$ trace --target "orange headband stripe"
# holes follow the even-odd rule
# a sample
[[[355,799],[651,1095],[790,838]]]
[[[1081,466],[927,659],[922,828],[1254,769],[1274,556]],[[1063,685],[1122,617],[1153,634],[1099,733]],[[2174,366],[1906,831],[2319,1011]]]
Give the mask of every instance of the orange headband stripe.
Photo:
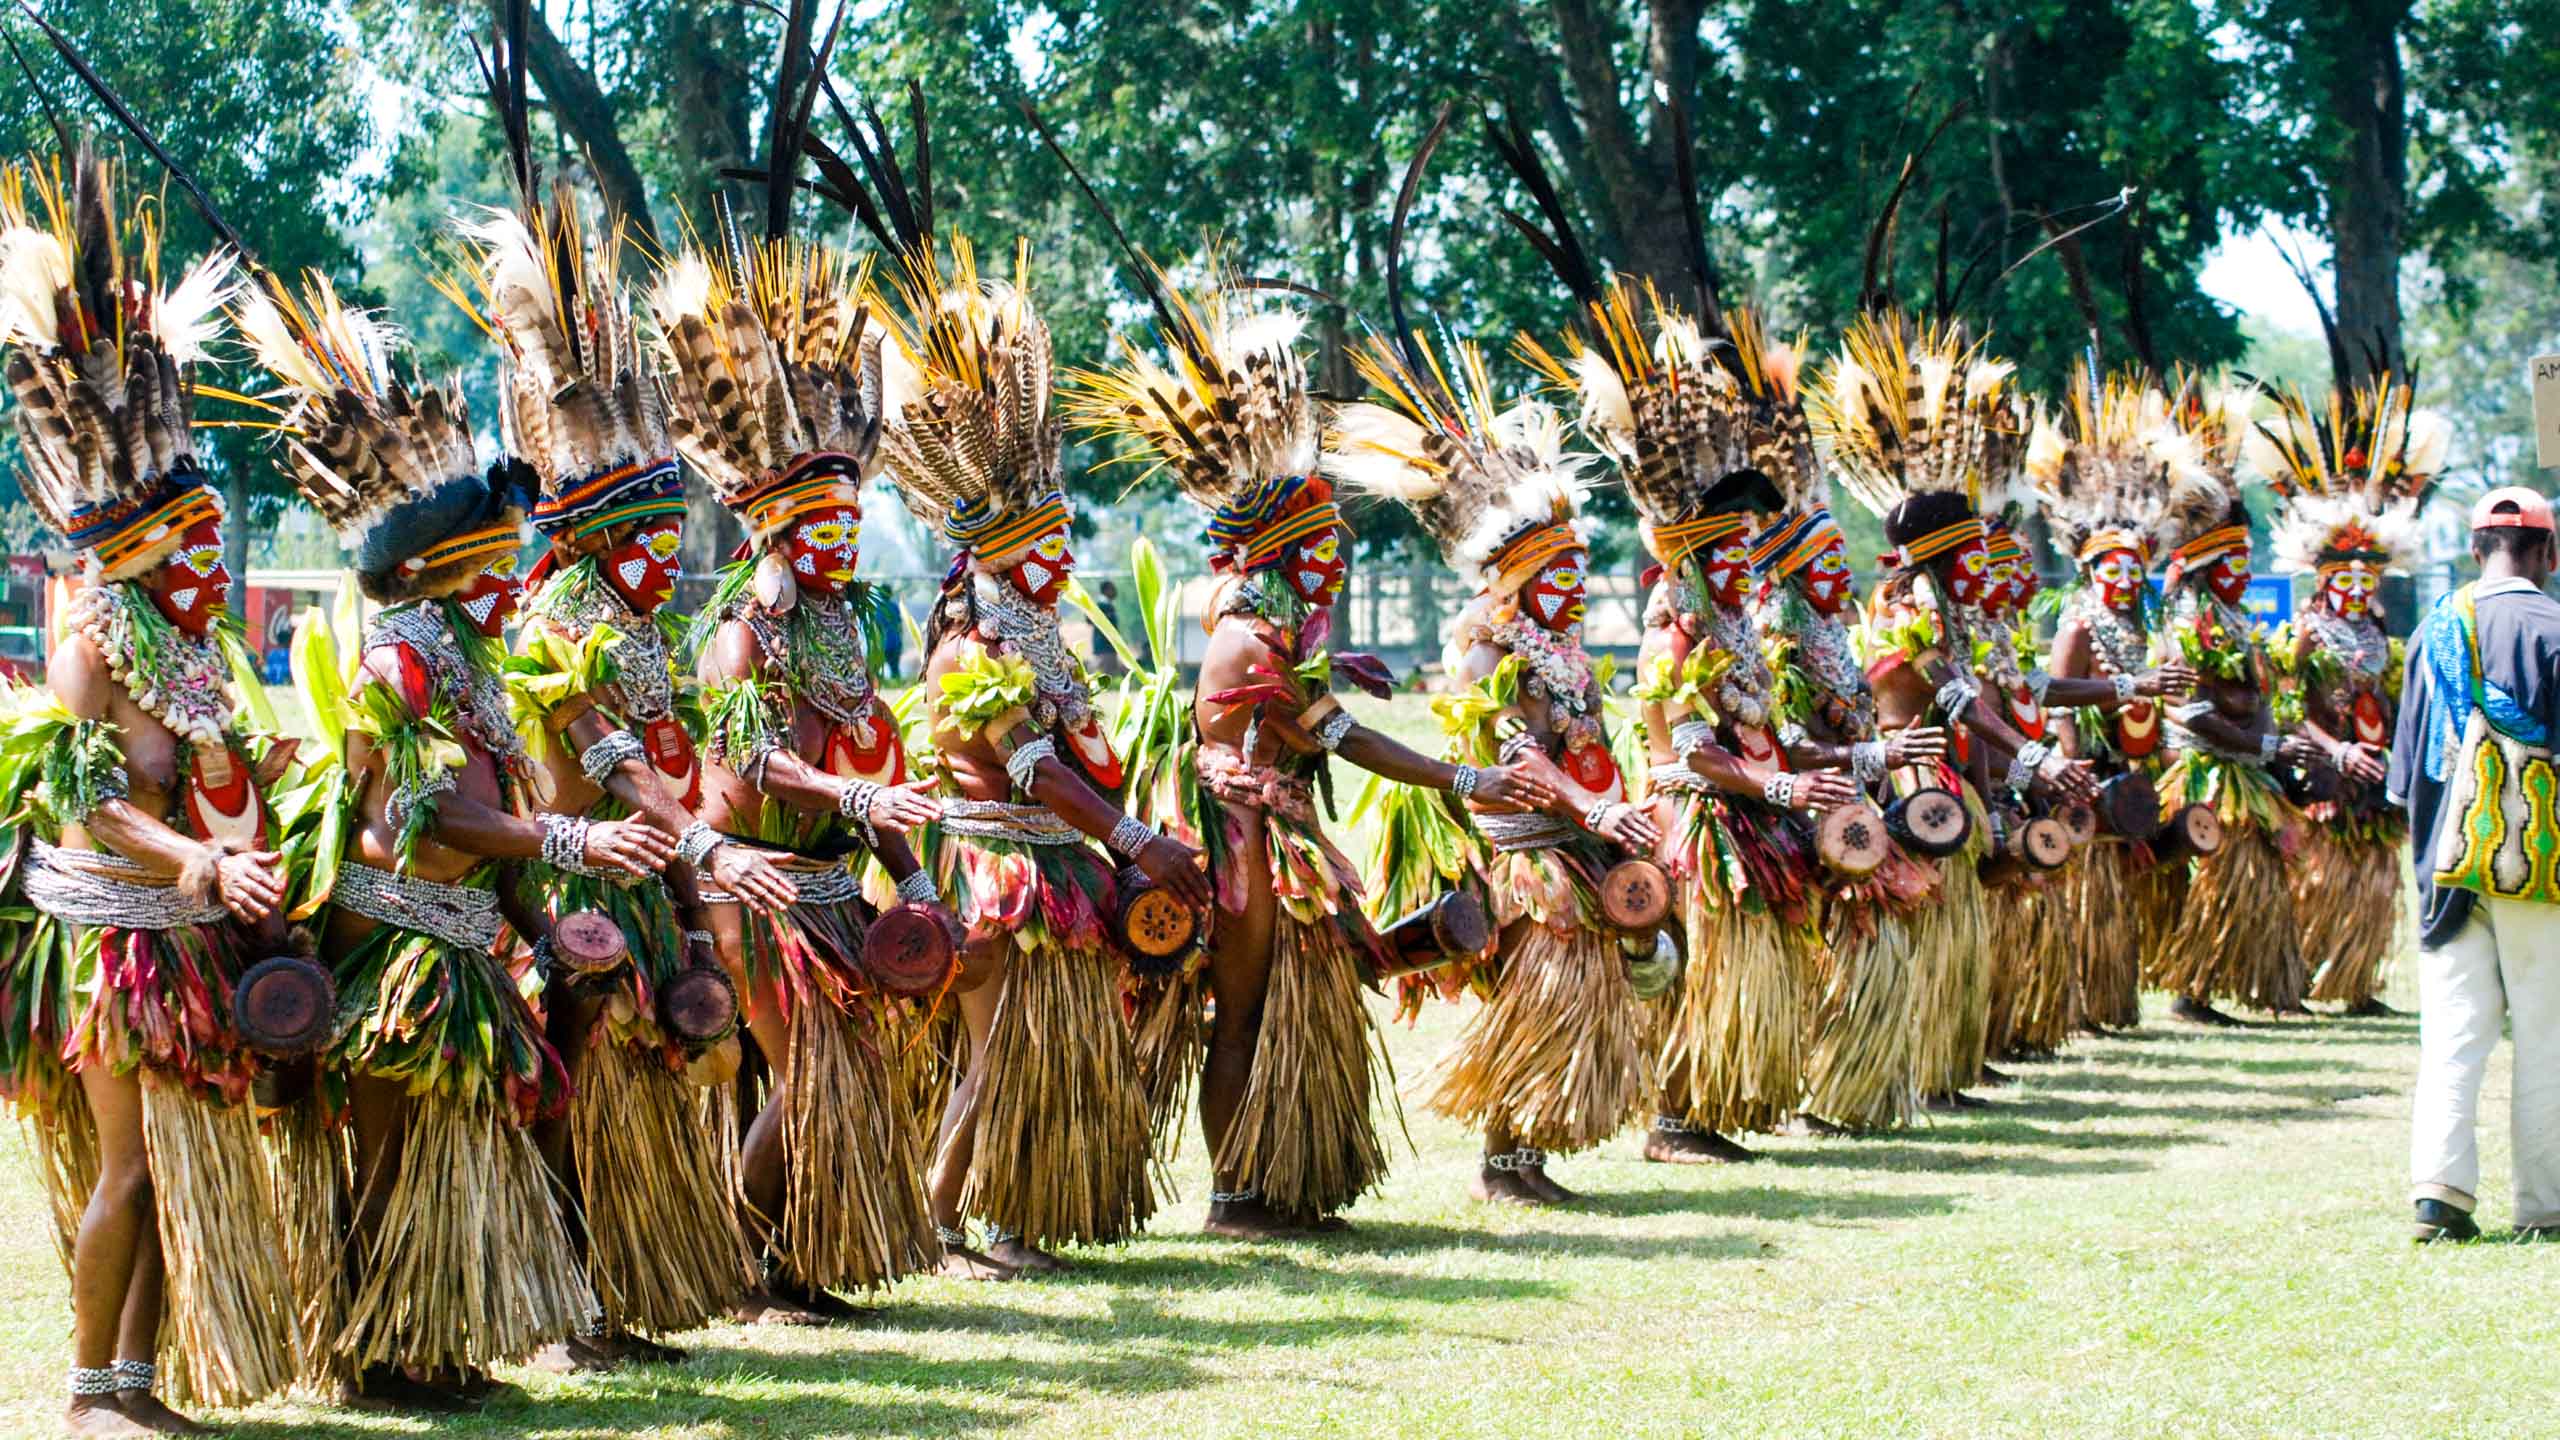
[[[1552,524],[1526,533],[1496,555],[1485,568],[1497,577],[1497,584],[1508,584],[1558,555],[1581,547],[1582,543],[1569,524]]]
[[[218,518],[221,511],[210,490],[196,485],[177,492],[167,503],[143,519],[128,523],[116,536],[95,546],[94,553],[103,570],[112,571],[208,518]]]
[[[1339,508],[1332,501],[1314,504],[1276,521],[1253,540],[1244,557],[1243,569],[1256,570],[1281,553],[1285,546],[1308,537],[1336,529],[1341,524]]]
[[[1739,513],[1724,513],[1658,526],[1654,530],[1654,549],[1657,557],[1666,567],[1675,569],[1690,556],[1724,539],[1744,533],[1750,527],[1747,518]]]
[[[2076,557],[2081,562],[2093,562],[2110,551],[2123,550],[2133,552],[2146,569],[2152,560],[2148,541],[2135,531],[2111,528],[2094,531],[2079,546]]]
[[[487,561],[519,550],[524,542],[518,522],[509,522],[467,532],[417,556],[414,568],[418,571],[444,568],[473,560]]]
[[[1968,543],[1986,539],[1986,529],[1980,516],[1967,516],[1936,531],[1914,540],[1895,553],[1901,566],[1917,565],[1957,549]]]

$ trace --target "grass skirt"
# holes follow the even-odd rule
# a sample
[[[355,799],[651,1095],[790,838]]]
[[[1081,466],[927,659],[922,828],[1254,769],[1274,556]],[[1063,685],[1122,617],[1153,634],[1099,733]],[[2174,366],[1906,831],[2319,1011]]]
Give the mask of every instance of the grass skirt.
[[[866,922],[856,905],[798,905],[777,918],[749,909],[742,913],[750,983],[779,997],[785,1028],[787,1086],[783,1141],[786,1151],[785,1214],[771,1219],[779,1258],[806,1284],[825,1289],[869,1289],[928,1268],[940,1255],[922,1185],[923,1144],[918,1119],[884,1053],[887,1032],[877,1003],[856,987],[853,957],[859,954]]]
[[[568,1125],[590,1277],[608,1326],[661,1334],[691,1329],[732,1308],[753,1281],[752,1263],[735,1204],[738,1182],[732,1091],[721,1086],[710,1106],[681,1072],[690,1054],[656,1024],[657,994],[685,964],[683,933],[662,885],[625,886],[565,875],[555,896],[558,912],[599,909],[622,928],[631,962],[612,976],[569,1103]]]
[[[348,1158],[345,1138],[315,1094],[303,1097],[264,1118],[270,1181],[281,1229],[281,1246],[292,1289],[295,1313],[292,1331],[299,1380],[314,1393],[325,1395],[355,1374],[334,1347],[345,1326],[351,1297],[347,1264]]]
[[[2399,943],[2406,888],[2405,834],[2398,825],[2369,822],[2355,827],[2306,826],[2306,845],[2291,872],[2296,911],[2302,926],[2302,954],[2311,974],[2309,999],[2354,1010],[2376,999],[2382,990],[2387,962]]]
[[[1913,952],[1919,973],[1915,1067],[1924,1098],[1950,1095],[1980,1083],[1989,1020],[1991,919],[1975,859],[1966,852],[1940,860],[1940,903],[1919,914],[1912,927]]]
[[[143,1082],[143,1128],[155,1200],[168,1303],[163,1338],[167,1396],[180,1405],[239,1406],[286,1389],[297,1376],[296,1332],[297,1296],[265,1154],[249,1107],[211,1104],[153,1074]]]
[[[1686,807],[1674,868],[1679,877],[1687,959],[1674,1005],[1661,1024],[1656,1066],[1667,1094],[1686,1098],[1688,1124],[1719,1133],[1775,1130],[1796,1116],[1803,1095],[1815,938],[1809,919],[1800,919],[1808,896],[1802,884],[1816,862],[1780,814],[1745,801],[1703,796]]]
[[[1497,856],[1492,886],[1497,921],[1505,927],[1526,917],[1517,942],[1500,956],[1492,992],[1425,1080],[1427,1108],[1481,1133],[1505,1130],[1528,1148],[1568,1153],[1593,1147],[1619,1132],[1645,1102],[1646,1075],[1635,998],[1618,941],[1600,925],[1591,879],[1571,856],[1554,850]]]
[[[359,1076],[400,1083],[413,1103],[393,1167],[357,1183],[388,1188],[381,1196],[357,1195],[357,1208],[379,1215],[371,1242],[359,1255],[343,1326],[332,1348],[356,1372],[380,1363],[472,1368],[521,1357],[566,1335],[594,1311],[594,1297],[576,1263],[551,1178],[526,1127],[567,1103],[566,1077],[519,982],[493,952],[469,947],[383,923],[334,963],[339,991],[338,1037],[323,1055],[323,1077]]]
[[[57,1254],[68,1276],[79,1222],[100,1170],[96,1136],[85,1095],[63,1060],[64,1041],[71,1029],[73,974],[80,960],[72,928],[24,905],[0,909],[0,1095],[18,1111],[53,1222]]]
[[[1393,1082],[1380,1033],[1363,1000],[1361,967],[1339,916],[1304,917],[1285,901],[1275,919],[1267,988],[1253,1067],[1243,1096],[1214,1164],[1217,1172],[1238,1175],[1244,1188],[1260,1192],[1266,1207],[1286,1217],[1314,1218],[1336,1213],[1376,1186],[1386,1173],[1387,1159],[1377,1111],[1392,1102]]]
[[[460,1094],[418,1094],[398,1150],[395,1170],[375,1180],[389,1185],[372,1242],[362,1254],[345,1324],[333,1345],[343,1363],[358,1371],[381,1363],[473,1368],[522,1359],[546,1344],[565,1338],[595,1311],[595,1300],[571,1252],[549,1173],[527,1130],[514,1122],[495,1091],[485,1087]]]
[[[1035,1245],[1118,1243],[1133,1236],[1153,1213],[1149,1102],[1120,993],[1121,960],[1101,918],[1113,895],[1110,870],[1084,845],[1027,845],[996,839],[941,837],[929,855],[973,940],[1003,934],[1010,947],[989,1037],[985,1081],[968,1124],[974,1135],[963,1209]]]
[[[2052,898],[2061,939],[2076,952],[2081,1020],[2090,1025],[2117,1030],[2135,1028],[2141,1021],[2140,997],[2144,918],[2135,905],[2135,867],[2146,865],[2147,851],[2127,841],[2101,839],[2086,850]]]
[[[1826,906],[1814,1013],[1806,1056],[1805,1111],[1843,1128],[1865,1132],[1909,1124],[1919,1105],[1917,1010],[1925,974],[1915,947],[1915,928],[1929,909],[1937,880],[1932,868],[1914,860],[1896,847],[1873,877]]]
[[[2223,844],[2214,854],[2194,861],[2174,926],[2164,940],[2158,984],[2187,998],[2232,1000],[2263,1011],[2301,1010],[2308,986],[2288,867],[2301,830],[2298,815],[2262,771],[2191,752],[2174,763],[2161,786],[2165,813],[2188,801],[2214,804],[2223,824]]]

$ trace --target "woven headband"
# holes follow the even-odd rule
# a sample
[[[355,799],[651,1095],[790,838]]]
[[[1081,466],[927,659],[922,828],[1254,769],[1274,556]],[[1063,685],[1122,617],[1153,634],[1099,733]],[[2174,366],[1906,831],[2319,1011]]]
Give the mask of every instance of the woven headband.
[[[416,556],[403,567],[413,573],[444,569],[472,561],[486,563],[500,556],[517,552],[524,544],[518,523],[512,520],[464,532]]]
[[[2027,553],[2014,530],[2003,524],[1987,524],[1985,538],[1986,558],[1991,561],[2024,559]]]
[[[1214,550],[1224,551],[1253,546],[1266,527],[1284,515],[1310,485],[1309,477],[1302,475],[1271,475],[1216,507],[1205,530],[1205,537]],[[1317,499],[1330,499],[1329,488],[1319,484]]]
[[[1819,508],[1789,519],[1767,531],[1754,540],[1749,560],[1755,578],[1792,575],[1843,535],[1826,508]]]
[[[1721,513],[1654,527],[1652,546],[1656,557],[1668,568],[1677,570],[1687,558],[1727,538],[1741,534],[1748,529],[1748,519],[1740,513]]]
[[[1555,556],[1583,547],[1583,541],[1569,523],[1555,523],[1537,527],[1522,534],[1500,550],[1484,566],[1485,571],[1495,577],[1493,584],[1498,588],[1508,588]]]
[[[1883,558],[1899,568],[1918,565],[1958,549],[1968,543],[1987,540],[1987,532],[1983,521],[1979,515],[1965,515],[1936,530],[1916,538]]]
[[[771,484],[739,502],[736,507],[752,536],[767,536],[800,516],[822,509],[848,507],[860,515],[859,462],[854,456],[837,452],[814,452],[797,457]]]
[[[1070,517],[1062,492],[1053,491],[1037,503],[1016,513],[988,512],[978,507],[954,507],[942,526],[945,536],[983,565],[1000,568],[1047,533],[1068,523]]]
[[[2147,570],[2152,559],[2148,538],[2133,530],[2118,528],[2103,528],[2091,532],[2077,548],[2076,559],[2083,564],[2093,562],[2112,551],[2128,551],[2134,554],[2141,565]]]
[[[580,538],[635,518],[684,513],[685,505],[677,464],[673,456],[638,460],[595,473],[554,496],[541,497],[530,514],[534,526],[545,536]]]
[[[2249,544],[2249,531],[2245,525],[2234,524],[2218,527],[2194,538],[2172,551],[2171,564],[2173,569],[2190,569],[2199,567],[2232,552],[2246,549]]]
[[[1288,547],[1297,542],[1336,530],[1341,524],[1340,510],[1331,500],[1308,505],[1283,517],[1259,533],[1246,548],[1241,568],[1248,572],[1265,568],[1279,562]],[[1217,532],[1213,524],[1210,533],[1214,540]]]
[[[74,548],[91,551],[103,571],[111,575],[206,519],[220,517],[220,508],[212,492],[191,479],[174,490],[164,488],[127,505],[110,505],[90,512],[98,517],[76,525],[66,537]]]

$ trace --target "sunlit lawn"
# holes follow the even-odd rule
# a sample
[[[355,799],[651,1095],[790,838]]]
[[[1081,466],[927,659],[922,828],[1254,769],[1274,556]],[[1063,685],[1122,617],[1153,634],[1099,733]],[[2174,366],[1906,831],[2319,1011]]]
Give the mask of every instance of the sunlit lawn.
[[[2404,1238],[2405,1085],[2414,1055],[2413,1021],[2327,1021],[2204,1034],[2156,1023],[2135,1037],[2083,1043],[2058,1062],[2023,1067],[1993,1108],[1875,1140],[1768,1139],[1759,1164],[1707,1172],[1644,1165],[1627,1138],[1557,1167],[1590,1201],[1567,1212],[1487,1211],[1464,1198],[1474,1143],[1427,1113],[1408,1115],[1414,1147],[1343,1239],[1252,1248],[1197,1236],[1207,1178],[1195,1143],[1174,1168],[1179,1194],[1143,1242],[1077,1257],[1070,1276],[1002,1287],[924,1280],[899,1287],[866,1324],[825,1331],[714,1329],[686,1337],[691,1363],[590,1380],[514,1371],[532,1402],[434,1426],[281,1402],[238,1416],[233,1434],[726,1437],[775,1435],[1226,1436],[2535,1436],[2557,1429],[2560,1246],[2415,1250]],[[0,1171],[0,1425],[43,1434],[67,1362],[65,1292],[21,1153],[9,1142]],[[1392,1038],[1399,1075],[1410,1085],[1458,1026],[1447,1008]],[[2506,1145],[2491,1127],[2486,1221],[2506,1227]],[[2504,1117],[2508,1076],[2502,1060],[2481,1112]]]

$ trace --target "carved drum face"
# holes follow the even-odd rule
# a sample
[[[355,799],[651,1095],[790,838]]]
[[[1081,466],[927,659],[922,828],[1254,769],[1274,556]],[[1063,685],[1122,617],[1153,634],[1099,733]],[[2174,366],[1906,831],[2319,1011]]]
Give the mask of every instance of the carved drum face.
[[[2251,576],[2249,556],[2245,550],[2236,550],[2221,557],[2206,574],[2206,583],[2213,593],[2226,604],[2238,605],[2247,592]]]
[[[1983,604],[1988,593],[1990,562],[1986,545],[1980,539],[1970,539],[1946,554],[1941,571],[1949,598],[1958,605],[1978,606]]]
[[[1075,560],[1069,545],[1068,529],[1063,523],[1042,535],[1005,574],[1008,581],[1024,596],[1037,604],[1054,605],[1075,567]]]
[[[1799,584],[1807,601],[1818,612],[1828,616],[1837,616],[1847,606],[1852,596],[1852,574],[1844,542],[1836,534],[1801,568]]]
[[[680,521],[670,517],[648,523],[602,554],[599,563],[608,583],[635,613],[647,614],[673,597],[681,538]]]
[[[2090,581],[2097,587],[2101,601],[2109,610],[2128,611],[2136,606],[2145,584],[2144,569],[2136,552],[2130,549],[2112,549],[2101,554],[2089,570]]]
[[[859,553],[861,522],[859,510],[849,505],[814,511],[799,518],[786,537],[782,552],[800,589],[814,596],[831,597],[841,595],[853,580]]]
[[[1535,622],[1550,631],[1563,632],[1580,623],[1586,611],[1584,575],[1585,553],[1577,549],[1560,553],[1534,575],[1522,589],[1523,607]]]
[[[1339,596],[1347,577],[1347,562],[1342,555],[1338,531],[1330,530],[1293,545],[1283,565],[1283,572],[1288,584],[1304,603],[1313,606],[1328,606]]]
[[[521,595],[520,562],[518,555],[510,553],[498,557],[453,598],[473,628],[484,637],[495,638],[502,634],[506,622],[517,610]]]
[[[145,577],[142,584],[156,606],[171,625],[192,638],[203,638],[227,607],[232,578],[224,559],[218,520],[209,517],[198,521],[182,534],[178,549]]]
[[[2380,569],[2366,560],[2351,560],[2324,570],[2321,599],[2331,612],[2347,619],[2361,619],[2369,615],[2382,580]]]

